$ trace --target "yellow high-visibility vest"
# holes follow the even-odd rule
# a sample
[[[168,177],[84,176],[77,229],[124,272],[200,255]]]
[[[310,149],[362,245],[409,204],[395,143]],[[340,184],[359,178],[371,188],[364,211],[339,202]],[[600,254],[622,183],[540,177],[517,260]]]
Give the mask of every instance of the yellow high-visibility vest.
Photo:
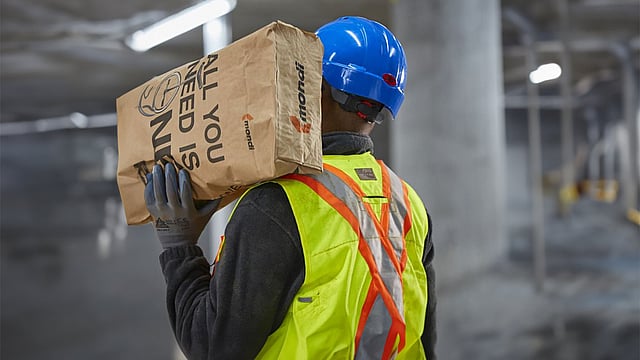
[[[275,181],[285,190],[296,220],[304,252],[305,270],[304,282],[294,298],[280,327],[270,335],[257,359],[426,359],[420,338],[424,326],[427,298],[427,281],[422,259],[428,226],[426,211],[422,202],[413,190],[381,162],[377,161],[369,152],[361,155],[338,156],[324,155],[324,172],[319,175],[289,175]]]

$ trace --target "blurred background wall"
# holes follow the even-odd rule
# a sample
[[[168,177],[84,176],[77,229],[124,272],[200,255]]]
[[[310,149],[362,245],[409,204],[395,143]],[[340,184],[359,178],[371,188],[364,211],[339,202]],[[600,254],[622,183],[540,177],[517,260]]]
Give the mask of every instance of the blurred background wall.
[[[420,191],[435,222],[434,230],[443,241],[439,244],[437,262],[441,281],[448,282],[492,263],[506,251],[505,212],[505,152],[502,71],[499,3],[495,1],[460,1],[438,2],[410,1],[399,2],[393,9],[398,36],[404,41],[413,76],[406,93],[411,94],[403,108],[402,121],[392,124],[392,159],[399,172]]]
[[[362,15],[385,23],[403,42],[408,58],[408,84],[405,103],[397,120],[375,129],[376,154],[406,178],[423,198],[433,219],[438,293],[438,354],[444,359],[640,359],[640,247],[638,187],[640,0],[349,0],[238,0],[235,9],[207,33],[199,27],[145,52],[136,52],[124,44],[130,34],[194,4],[183,0],[135,0],[117,3],[88,0],[1,0],[0,17],[0,359],[180,359],[164,309],[164,284],[157,259],[161,249],[150,226],[127,227],[114,178],[117,161],[115,98],[144,81],[279,19],[311,31],[342,15]],[[217,245],[209,237],[200,241],[210,257]]]

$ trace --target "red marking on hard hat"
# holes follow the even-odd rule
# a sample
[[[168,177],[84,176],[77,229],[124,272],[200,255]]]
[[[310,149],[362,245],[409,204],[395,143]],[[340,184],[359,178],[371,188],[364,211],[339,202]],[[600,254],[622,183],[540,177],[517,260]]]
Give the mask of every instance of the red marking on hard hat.
[[[385,73],[382,77],[385,82],[386,83],[391,86],[396,86],[397,84],[396,79],[393,75],[389,73]]]

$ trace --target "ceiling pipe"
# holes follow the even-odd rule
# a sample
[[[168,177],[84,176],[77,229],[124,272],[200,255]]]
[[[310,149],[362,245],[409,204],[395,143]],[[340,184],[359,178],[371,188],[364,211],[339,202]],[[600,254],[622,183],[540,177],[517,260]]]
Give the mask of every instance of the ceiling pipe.
[[[21,121],[0,123],[0,137],[5,136],[26,135],[36,133],[42,133],[62,130],[79,129],[87,129],[109,127],[116,126],[116,114],[112,113],[88,116],[79,112],[75,112],[65,116],[39,119],[32,121]]]
[[[606,52],[610,51],[611,41],[604,39],[591,39],[571,39],[568,45],[570,49],[573,53],[594,52]],[[562,51],[563,46],[561,41],[553,40],[543,40],[541,41],[537,41],[535,45],[537,53],[558,53]],[[503,50],[503,55],[508,56],[524,56],[528,50],[525,46],[519,45],[512,45],[510,46],[506,46]],[[629,40],[629,49],[635,51],[640,51],[640,36],[637,36]]]

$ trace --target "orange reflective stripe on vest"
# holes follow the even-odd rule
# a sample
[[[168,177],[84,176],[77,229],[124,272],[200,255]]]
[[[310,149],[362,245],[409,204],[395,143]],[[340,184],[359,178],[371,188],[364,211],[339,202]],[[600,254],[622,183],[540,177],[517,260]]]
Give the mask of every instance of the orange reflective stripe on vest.
[[[296,180],[305,184],[330,205],[347,221],[359,238],[358,249],[368,266],[372,279],[361,312],[355,339],[356,359],[367,359],[372,358],[389,359],[402,350],[405,344],[405,326],[402,275],[406,262],[405,236],[411,226],[411,220],[407,189],[401,179],[380,162],[382,173],[383,196],[389,200],[383,203],[379,220],[370,204],[362,200],[366,195],[356,181],[336,167],[325,163],[323,174],[315,176],[289,175],[285,178]],[[358,207],[363,207],[368,215],[362,217]]]

